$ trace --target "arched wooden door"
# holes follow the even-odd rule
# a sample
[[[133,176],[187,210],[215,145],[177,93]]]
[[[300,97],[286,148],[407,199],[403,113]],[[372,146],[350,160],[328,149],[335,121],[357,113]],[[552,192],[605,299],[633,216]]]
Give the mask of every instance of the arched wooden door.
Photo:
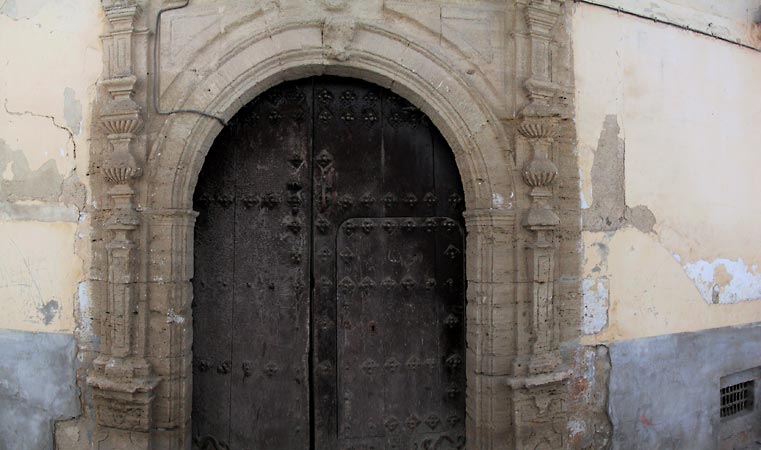
[[[193,402],[193,439],[195,448],[242,450],[369,450],[398,449],[439,450],[464,448],[465,374],[463,191],[452,152],[425,114],[388,90],[362,81],[332,77],[319,77],[284,83],[266,92],[241,110],[216,139],[199,179],[194,202],[199,214],[195,235]]]

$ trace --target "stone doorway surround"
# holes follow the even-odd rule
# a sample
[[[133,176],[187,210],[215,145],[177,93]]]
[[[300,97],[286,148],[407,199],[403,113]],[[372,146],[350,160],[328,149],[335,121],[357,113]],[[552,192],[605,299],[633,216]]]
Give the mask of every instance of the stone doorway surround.
[[[453,150],[465,188],[467,241],[467,378],[466,425],[468,449],[559,449],[567,445],[567,382],[571,372],[566,350],[578,336],[578,185],[570,107],[569,47],[564,0],[516,0],[471,2],[386,0],[353,2],[347,0],[199,1],[133,0],[102,0],[105,15],[104,68],[95,109],[91,162],[93,258],[89,269],[93,294],[93,327],[100,344],[80,351],[88,374],[81,384],[95,416],[92,449],[188,449],[190,436],[193,248],[193,190],[204,159],[223,123],[254,97],[282,81],[323,74],[360,78],[390,89],[419,107],[437,126]],[[161,21],[158,99],[160,114],[153,105],[153,51],[157,13],[168,8]]]

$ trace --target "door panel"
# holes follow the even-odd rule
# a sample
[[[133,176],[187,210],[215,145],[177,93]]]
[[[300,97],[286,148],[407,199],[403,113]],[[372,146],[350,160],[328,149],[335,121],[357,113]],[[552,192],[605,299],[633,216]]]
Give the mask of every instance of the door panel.
[[[206,191],[206,184],[224,186],[224,208],[217,207],[218,200],[208,206],[196,196],[199,213],[196,241],[194,372],[193,433],[202,449],[204,436],[213,436],[220,449],[302,449],[310,446],[309,326],[310,239],[308,225],[311,213],[309,192],[311,139],[311,83],[300,83],[270,91],[245,107],[225,129],[215,143],[210,161],[223,161],[224,170],[205,166],[200,178],[198,192]],[[201,287],[217,279],[223,280],[224,291],[205,292]],[[213,361],[214,369],[204,371],[205,360]],[[205,330],[215,330],[225,338],[219,339]]]
[[[237,131],[238,144],[235,148],[236,176],[235,258],[232,355],[230,444],[232,449],[276,449],[307,448],[309,440],[309,308],[309,235],[307,225],[310,213],[310,198],[302,192],[309,182],[308,160],[311,140],[311,121],[307,120],[311,109],[311,90],[309,86],[291,85],[268,93],[253,103],[243,117],[247,118]]]
[[[199,178],[194,204],[199,213],[195,238],[193,434],[196,448],[263,449],[429,449],[464,448],[464,301],[462,211],[462,189],[451,149],[425,115],[400,97],[368,82],[332,77],[319,77],[285,83],[272,89],[242,109],[215,141]]]
[[[423,448],[423,442],[449,438],[455,442],[462,439],[463,406],[461,396],[456,392],[448,393],[450,386],[459,386],[464,377],[462,315],[461,302],[454,301],[449,286],[454,278],[461,281],[463,235],[460,227],[452,219],[439,217],[357,218],[346,220],[340,228],[337,239],[337,252],[346,256],[339,259],[337,266],[339,323],[337,355],[339,371],[337,386],[341,401],[338,407],[340,448]]]

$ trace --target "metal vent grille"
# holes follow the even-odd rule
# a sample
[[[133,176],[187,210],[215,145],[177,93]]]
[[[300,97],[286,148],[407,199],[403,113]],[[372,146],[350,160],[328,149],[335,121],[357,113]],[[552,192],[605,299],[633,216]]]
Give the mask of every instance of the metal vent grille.
[[[753,409],[753,389],[754,381],[747,381],[727,386],[721,389],[721,402],[720,417],[723,418],[733,416],[743,411]]]

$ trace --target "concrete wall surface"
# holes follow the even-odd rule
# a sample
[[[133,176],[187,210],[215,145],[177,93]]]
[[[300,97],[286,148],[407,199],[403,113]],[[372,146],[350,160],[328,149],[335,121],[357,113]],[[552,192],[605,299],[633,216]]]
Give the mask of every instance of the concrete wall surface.
[[[609,411],[613,425],[613,450],[645,449],[651,450],[670,449],[711,450],[721,448],[745,448],[757,441],[759,412],[755,412],[755,423],[742,432],[751,431],[743,441],[735,442],[736,447],[724,447],[720,441],[720,428],[732,424],[719,417],[721,377],[761,366],[761,325],[722,328],[696,333],[682,333],[613,343],[609,346],[611,363]],[[745,419],[741,416],[730,421]]]
[[[76,385],[76,343],[73,334],[57,333],[40,333],[0,330],[0,406],[0,450],[53,450],[54,422],[73,418],[79,415],[79,392]]]

